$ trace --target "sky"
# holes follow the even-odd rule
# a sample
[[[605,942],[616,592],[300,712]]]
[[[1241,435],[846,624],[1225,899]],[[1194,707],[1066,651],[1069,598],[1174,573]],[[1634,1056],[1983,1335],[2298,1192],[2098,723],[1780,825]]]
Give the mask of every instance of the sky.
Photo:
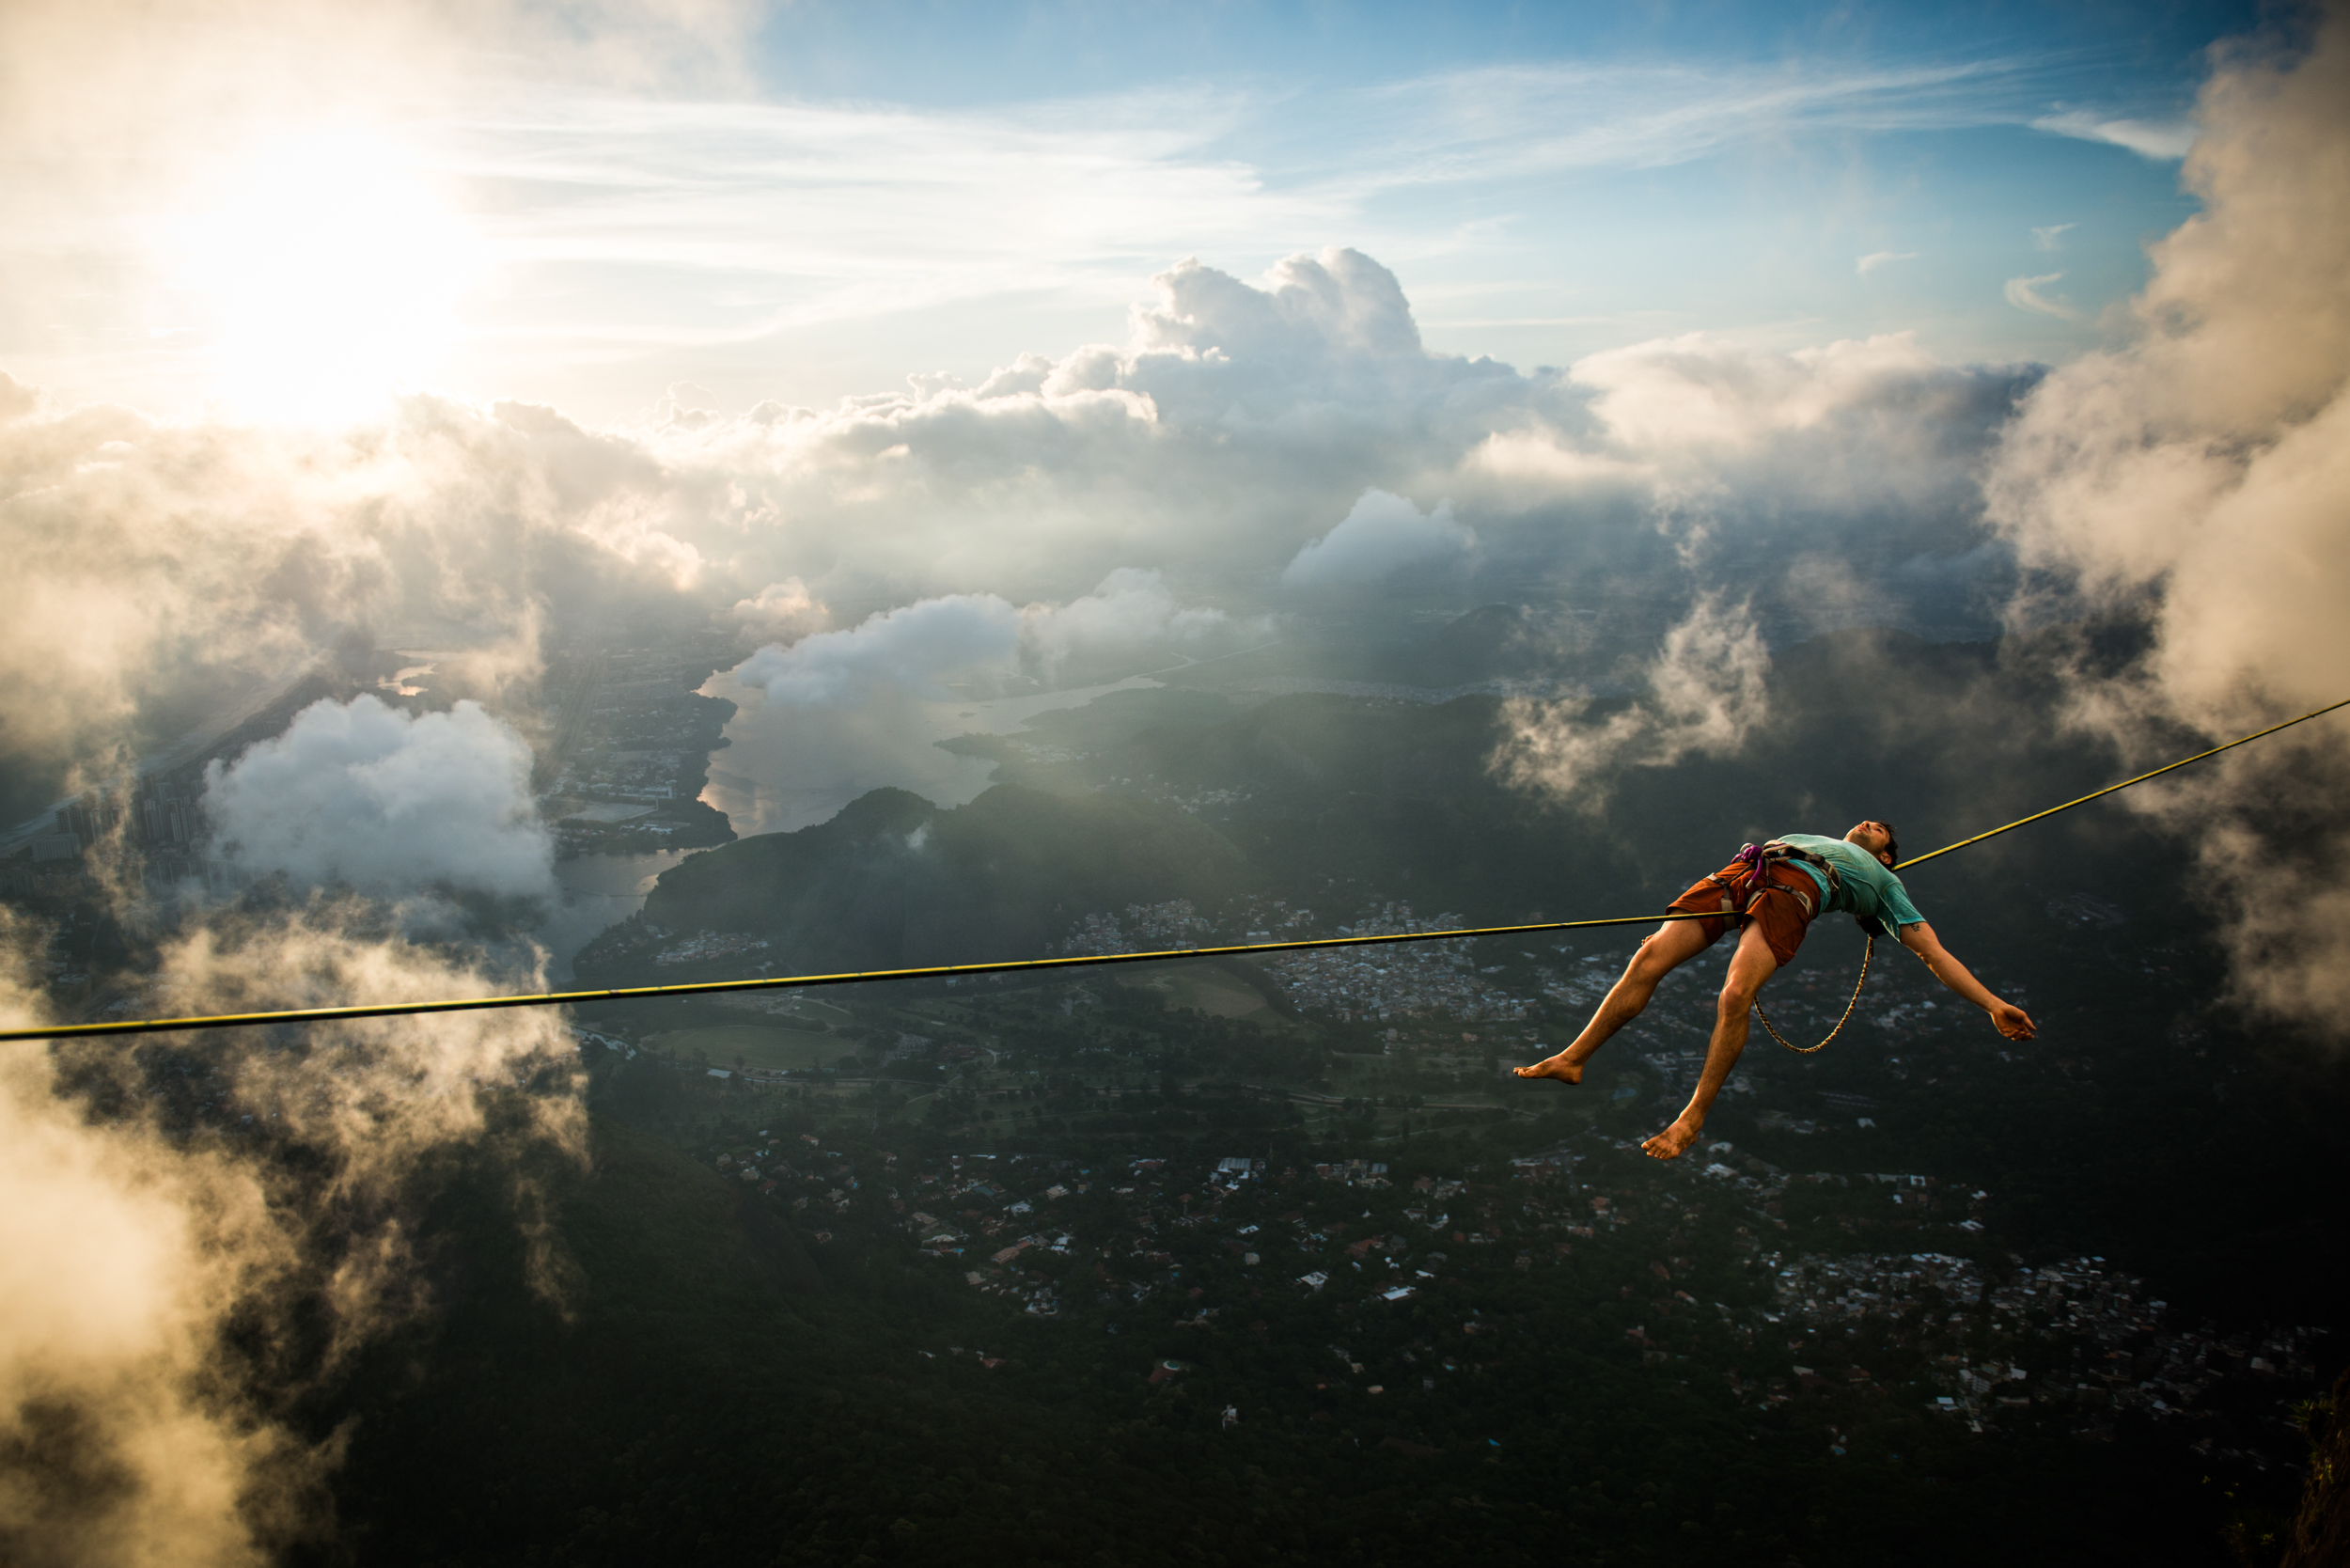
[[[1769,662],[1792,637],[1858,624],[1971,639],[2117,617],[2143,630],[2135,656],[2071,669],[2053,700],[2082,745],[2144,768],[2350,693],[2350,6],[969,6],[657,0],[10,0],[0,32],[0,831],[159,758],[202,754],[205,721],[342,648],[431,650],[446,713],[324,698],[204,777],[213,877],[155,887],[118,838],[92,847],[85,896],[155,949],[121,1001],[153,1016],[546,988],[546,954],[474,940],[463,910],[546,904],[556,867],[532,764],[550,742],[553,652],[659,626],[727,634],[776,747],[831,744],[923,701],[1246,648],[1311,625],[1508,602],[1562,647],[1602,607],[1647,618],[1610,691],[1512,692],[1492,731],[1494,774],[1571,813],[1684,758],[1731,761],[1770,714]],[[235,1396],[215,1348],[277,1334],[344,1356],[424,1302],[401,1207],[446,1148],[491,1143],[581,1160],[587,1122],[555,1015],[520,1009],[417,1028],[381,1019],[220,1047],[236,1100],[299,1130],[312,1186],[134,1115],[90,1116],[39,1043],[0,1053],[0,1446],[46,1442],[24,1412],[70,1408],[110,1483],[7,1530],[42,1560],[248,1563],[309,1523],[336,1454],[280,1424],[293,1392]],[[2298,1049],[2340,1051],[2350,1009],[2350,729],[2313,722],[2115,799],[2170,832],[2231,962],[2225,1006]],[[0,1020],[53,1020],[54,929],[0,903]],[[528,1119],[489,1118],[477,1089],[539,1073]],[[517,1176],[515,1224],[543,1248],[542,1197]]]
[[[2145,278],[2144,246],[2193,210],[2176,177],[2210,45],[2261,20],[2245,6],[1439,6],[843,5],[380,8],[366,22],[294,5],[118,6],[123,24],[96,51],[108,8],[24,8],[0,250],[0,365],[74,401],[103,398],[164,415],[348,416],[391,386],[545,402],[590,423],[630,417],[685,382],[728,411],[769,400],[818,408],[940,373],[976,384],[1022,354],[1117,340],[1152,276],[1186,258],[1251,279],[1287,255],[1352,246],[1396,272],[1432,350],[1532,368],[1691,330],[1778,348],[1902,331],[1947,360],[2059,362],[2100,342],[2101,323]]]

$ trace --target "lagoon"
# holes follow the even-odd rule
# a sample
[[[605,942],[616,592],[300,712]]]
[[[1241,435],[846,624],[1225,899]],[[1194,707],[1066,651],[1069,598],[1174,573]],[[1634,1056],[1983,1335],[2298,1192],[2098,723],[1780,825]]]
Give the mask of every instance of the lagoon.
[[[943,808],[965,805],[988,786],[993,761],[941,750],[935,743],[966,733],[1010,733],[1039,713],[1084,705],[1107,693],[1162,684],[1145,674],[1110,683],[982,700],[924,698],[894,692],[839,704],[798,705],[769,701],[762,688],[742,684],[728,671],[713,677],[700,693],[735,702],[738,711],[724,730],[729,745],[713,754],[709,781],[699,799],[726,814],[739,836],[792,831],[828,820],[853,800],[877,788],[893,787],[912,792]]]

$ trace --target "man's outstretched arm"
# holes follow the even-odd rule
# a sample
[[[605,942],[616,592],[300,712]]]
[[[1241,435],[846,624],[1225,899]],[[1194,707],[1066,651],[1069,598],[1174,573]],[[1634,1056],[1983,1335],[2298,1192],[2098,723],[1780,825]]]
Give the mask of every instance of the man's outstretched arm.
[[[1899,940],[1924,963],[1932,974],[1952,992],[1987,1012],[1998,1030],[2008,1039],[2020,1041],[2033,1038],[2037,1028],[2023,1010],[1996,996],[1959,961],[1940,945],[1930,925],[1922,921],[1899,927]]]

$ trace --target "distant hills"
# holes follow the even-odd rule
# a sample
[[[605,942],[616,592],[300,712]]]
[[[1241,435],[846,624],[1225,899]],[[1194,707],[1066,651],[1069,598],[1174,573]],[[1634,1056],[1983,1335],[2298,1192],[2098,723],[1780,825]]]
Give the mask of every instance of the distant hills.
[[[792,833],[760,836],[688,858],[663,875],[635,923],[615,928],[584,949],[576,962],[583,978],[650,972],[646,929],[759,933],[797,969],[889,967],[1039,956],[1084,913],[1183,898],[1212,902],[1237,891],[1248,881],[1248,859],[1217,831],[1173,808],[1120,794],[1062,795],[996,785],[964,807],[945,809],[903,790],[881,789],[858,798],[830,821]]]
[[[1013,779],[949,810],[901,790],[875,790],[819,826],[745,840],[691,857],[663,875],[637,922],[606,933],[578,956],[581,977],[600,982],[688,977],[681,966],[650,967],[658,931],[754,933],[769,944],[755,955],[785,973],[1043,956],[1082,915],[1186,898],[1207,909],[1241,892],[1284,898],[1334,924],[1375,901],[1406,898],[1424,915],[1454,910],[1480,923],[1631,914],[1657,908],[1747,839],[1797,829],[1835,834],[1864,816],[1894,820],[1911,855],[2106,783],[2121,770],[2112,749],[2061,729],[2060,670],[2106,655],[2078,635],[2004,644],[1931,644],[1897,632],[1852,632],[1815,638],[1775,657],[1765,706],[1734,758],[1694,749],[1666,765],[1622,768],[1574,800],[1543,799],[1507,786],[1491,763],[1502,733],[1500,699],[1479,695],[1436,704],[1305,694],[1244,705],[1193,690],[1131,690],[1038,723],[1066,762],[1028,766],[1013,747],[988,747]],[[2142,823],[2125,808],[2104,807],[1941,862],[1912,889],[1931,918],[1965,915],[1946,934],[1980,953],[2026,885],[2102,895],[2146,911],[2169,904],[2176,880]],[[1622,698],[1594,701],[1582,722],[1598,725],[1624,706]],[[1512,635],[1499,612],[1474,629],[1491,638]]]

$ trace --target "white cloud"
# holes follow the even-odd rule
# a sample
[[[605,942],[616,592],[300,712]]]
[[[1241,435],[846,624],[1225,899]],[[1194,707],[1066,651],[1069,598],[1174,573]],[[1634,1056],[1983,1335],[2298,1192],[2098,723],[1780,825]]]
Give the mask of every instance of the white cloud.
[[[1982,551],[1980,462],[2017,395],[2037,378],[2034,367],[1945,365],[1903,334],[1789,351],[1691,334],[1590,356],[1571,368],[1568,388],[1585,396],[1567,415],[1521,416],[1485,443],[1446,485],[1480,537],[1480,557],[1528,569],[1544,560],[1594,560],[1593,552],[1661,533],[1705,585],[1734,559],[1742,593],[1761,588],[1818,626],[1820,602],[1783,588],[1811,556],[1834,556],[1877,586],[1866,619],[1872,624],[1963,624],[1980,618],[1981,595],[2004,591],[2005,550]],[[1573,519],[1538,529],[1533,518]]]
[[[1886,335],[1788,352],[1754,348],[1708,335],[1693,334],[1597,353],[1576,363],[1571,373],[1575,383],[1596,390],[1591,411],[1621,448],[1656,456],[1706,449],[1748,449],[1794,432],[1822,429],[1846,415],[1878,406],[1910,387],[1963,375],[1935,360],[1907,334]]]
[[[991,594],[958,594],[928,599],[872,616],[855,627],[815,634],[789,646],[763,647],[734,670],[737,681],[764,690],[772,700],[797,705],[828,705],[850,699],[863,690],[878,686],[943,698],[947,681],[961,675],[1005,676],[1015,667],[1019,640],[1019,614],[1008,602]]]
[[[1091,592],[1058,607],[1033,603],[1020,613],[1023,657],[1048,681],[1071,659],[1132,657],[1155,650],[1187,651],[1229,643],[1236,635],[1261,638],[1268,630],[1261,621],[1240,627],[1223,610],[1202,606],[1183,606],[1156,570],[1121,568],[1109,573]]]
[[[1549,377],[1524,377],[1507,366],[1427,353],[1395,275],[1359,253],[1337,250],[1286,259],[1255,283],[1192,260],[1162,273],[1123,343],[1022,356],[972,388],[934,379],[820,411],[766,404],[697,430],[664,427],[636,437],[666,471],[718,494],[742,493],[747,528],[731,538],[682,526],[673,508],[660,513],[661,527],[728,572],[797,576],[823,602],[891,603],[964,591],[975,583],[1017,585],[1014,593],[1064,603],[1123,564],[1149,563],[1183,582],[1202,572],[1276,575],[1306,541],[1309,520],[1339,515],[1368,487],[1398,491],[1452,470],[1493,431],[1543,410],[1569,419],[1578,397]]]
[[[1037,602],[1019,608],[995,594],[946,594],[872,615],[856,627],[810,635],[791,645],[763,647],[733,671],[740,682],[764,690],[770,700],[802,706],[832,705],[884,692],[943,699],[953,684],[999,685],[1016,675],[1050,682],[1071,660],[1131,658],[1157,651],[1173,652],[1264,634],[1261,623],[1241,625],[1218,608],[1182,605],[1156,570],[1123,568],[1112,572],[1090,592],[1059,605]]]
[[[1691,755],[1725,756],[1734,753],[1768,716],[1768,652],[1749,608],[1709,594],[1668,632],[1661,651],[1644,672],[1646,689],[1641,698],[1595,723],[1586,721],[1594,703],[1588,696],[1543,699],[1517,694],[1505,701],[1501,716],[1503,738],[1488,760],[1489,768],[1507,782],[1591,813],[1604,808],[1617,774],[1623,768],[1668,766]]]
[[[2069,222],[2060,224],[2031,227],[2035,248],[2044,251],[2054,251],[2060,248],[2062,235],[2076,227],[2077,224]]]
[[[822,628],[830,612],[795,575],[763,587],[757,595],[737,601],[728,614],[750,635],[762,641],[791,639]]]
[[[2350,159],[2350,16],[2327,10],[2307,56],[2287,68],[2243,56],[2223,59],[2198,104],[2203,129],[2184,175],[2202,210],[2150,249],[2154,275],[2134,302],[2135,340],[2057,369],[2025,402],[1988,480],[1994,519],[2034,569],[2068,580],[2088,602],[2153,617],[2157,645],[2130,678],[2085,681],[2076,693],[2080,719],[2142,749],[2148,718],[2228,737],[2340,698],[2350,660],[2350,621],[2340,610],[2350,584],[2350,216],[2338,174]],[[2230,921],[2239,986],[2248,1003],[2340,1038],[2350,1009],[2350,847],[2337,782],[2350,767],[2350,743],[2339,719],[2306,726],[2121,799],[2165,821],[2199,850],[2201,881]]]
[[[2107,117],[2082,110],[2071,110],[2032,119],[2032,128],[2051,133],[2122,147],[2152,161],[2173,161],[2186,157],[2199,133],[2194,123],[2184,119],[2155,120],[2121,117]]]
[[[682,585],[736,595],[783,576],[750,560],[740,573],[714,571],[683,534],[732,553],[752,507],[719,481],[668,471],[641,443],[586,431],[548,409],[507,403],[492,414],[422,397],[404,400],[387,420],[330,432],[250,426],[220,420],[161,421],[105,405],[41,413],[0,424],[0,523],[9,542],[10,572],[0,579],[0,668],[10,743],[1,768],[22,811],[55,795],[66,771],[127,746],[141,754],[170,740],[199,700],[290,669],[353,630],[417,627],[438,646],[467,651],[441,672],[465,682],[455,692],[495,703],[524,695],[537,674],[542,616],[568,626],[597,621],[614,605],[673,601]]]
[[[238,1513],[259,1477],[297,1482],[317,1466],[290,1435],[220,1399],[209,1334],[238,1285],[223,1255],[255,1272],[284,1262],[284,1243],[266,1232],[267,1202],[255,1177],[213,1162],[174,1157],[133,1130],[91,1127],[60,1093],[39,1056],[16,1046],[0,1065],[0,1281],[9,1307],[0,1317],[0,1439],[36,1450],[56,1443],[41,1428],[61,1421],[73,1439],[66,1450],[100,1463],[112,1484],[91,1485],[69,1457],[55,1474],[55,1495],[28,1477],[13,1485],[8,1529],[18,1551],[39,1561],[254,1561],[250,1522]]]
[[[1438,571],[1460,564],[1476,546],[1476,533],[1454,519],[1449,501],[1441,501],[1425,515],[1407,498],[1375,489],[1365,492],[1340,524],[1327,534],[1304,545],[1284,570],[1281,580],[1285,587],[1305,589],[1379,583],[1404,570]]]
[[[299,713],[283,735],[255,745],[231,762],[210,764],[203,805],[223,860],[245,875],[282,873],[302,886],[337,883],[391,895],[447,889],[501,896],[545,897],[552,893],[552,841],[530,795],[531,752],[521,737],[472,701],[415,717],[365,695],[348,704],[321,701]]]
[[[1877,251],[1859,257],[1855,267],[1858,275],[1865,277],[1880,268],[1888,264],[1917,259],[1919,253],[1906,252]]]
[[[585,1108],[561,1060],[571,1043],[551,1009],[312,1026],[295,1051],[272,1030],[213,1035],[203,1052],[212,1114],[221,1124],[271,1129],[262,1137],[193,1137],[153,1091],[149,1053],[20,1043],[0,1052],[0,1444],[45,1456],[40,1473],[12,1477],[6,1525],[13,1558],[40,1562],[244,1564],[266,1560],[331,1520],[324,1491],[342,1446],[289,1425],[284,1413],[344,1368],[358,1348],[431,1302],[411,1243],[417,1183],[445,1177],[452,1146],[487,1147],[485,1168],[508,1170],[504,1215],[519,1232],[527,1282],[559,1308],[566,1275],[533,1165],[556,1170],[584,1154]],[[165,933],[140,1001],[164,1015],[479,995],[539,977],[494,974],[393,937],[317,901],[279,918],[217,916]],[[12,1027],[41,1021],[26,975],[39,937],[0,910],[0,1018]],[[304,1347],[298,1355],[223,1356],[228,1341]],[[299,1150],[299,1171],[275,1158],[288,1144]]]
[[[2021,57],[1910,64],[1844,59],[1791,71],[1780,65],[1537,64],[1468,70],[1393,84],[1364,94],[1362,110],[1332,118],[1360,149],[1376,151],[1387,183],[1456,181],[1465,177],[1537,174],[1581,168],[1651,168],[1689,162],[1730,147],[1817,132],[1919,131],[2013,123],[2024,117],[2021,94],[2030,65]]]
[[[760,584],[794,576],[822,603],[906,604],[992,585],[1010,602],[1069,603],[1121,565],[1155,566],[1170,583],[1307,581],[1377,568],[1345,547],[1373,536],[1370,516],[1315,544],[1371,491],[1451,499],[1445,525],[1401,523],[1398,539],[1436,542],[1471,572],[1521,568],[1615,535],[1563,527],[1559,509],[1705,505],[1726,526],[1781,546],[1865,508],[1887,510],[1871,546],[1962,552],[1974,546],[1975,462],[2029,370],[1946,365],[1901,334],[1785,351],[1693,334],[1590,355],[1562,375],[1428,353],[1394,274],[1355,252],[1292,257],[1254,282],[1191,261],[1162,274],[1124,343],[1024,355],[971,388],[936,381],[818,411],[765,405],[698,430],[659,429],[634,438],[673,483],[744,499],[728,516],[689,527],[674,503],[661,509],[661,524],[709,564]]]
[[[1641,530],[1593,525],[1663,512],[1788,558],[1864,510],[1880,513],[1869,548],[1961,554],[1973,547],[1974,463],[2029,371],[1945,365],[1899,335],[1784,352],[1692,334],[1593,354],[1560,375],[1427,352],[1396,276],[1366,256],[1335,250],[1288,259],[1254,282],[1191,261],[1163,273],[1122,342],[1021,355],[973,388],[934,378],[820,410],[761,403],[733,414],[678,407],[639,427],[590,431],[546,406],[407,399],[384,424],[328,433],[150,419],[106,407],[33,413],[0,425],[12,572],[0,585],[0,662],[17,767],[51,770],[18,796],[24,813],[55,797],[66,765],[126,744],[144,751],[177,693],[280,667],[352,628],[430,626],[489,651],[460,696],[531,703],[540,635],[585,631],[642,608],[701,609],[765,641],[826,633],[826,608],[991,596],[1021,629],[988,633],[987,659],[1037,675],[1057,656],[1053,621],[1017,609],[1111,595],[1109,573],[1147,566],[1197,622],[1198,583],[1239,583],[1245,594],[1378,570],[1381,559],[1444,558],[1475,573],[1539,569],[1560,553],[1635,549]],[[1370,491],[1450,499],[1438,518],[1343,521]],[[1175,650],[1193,633],[1171,618],[1150,635]]]
[[[2053,298],[2040,291],[2046,287],[2060,280],[2065,274],[2062,271],[2035,276],[2020,276],[2008,279],[2003,288],[2004,297],[2009,304],[2018,308],[2068,320],[2077,319],[2077,311],[2060,297]]]

